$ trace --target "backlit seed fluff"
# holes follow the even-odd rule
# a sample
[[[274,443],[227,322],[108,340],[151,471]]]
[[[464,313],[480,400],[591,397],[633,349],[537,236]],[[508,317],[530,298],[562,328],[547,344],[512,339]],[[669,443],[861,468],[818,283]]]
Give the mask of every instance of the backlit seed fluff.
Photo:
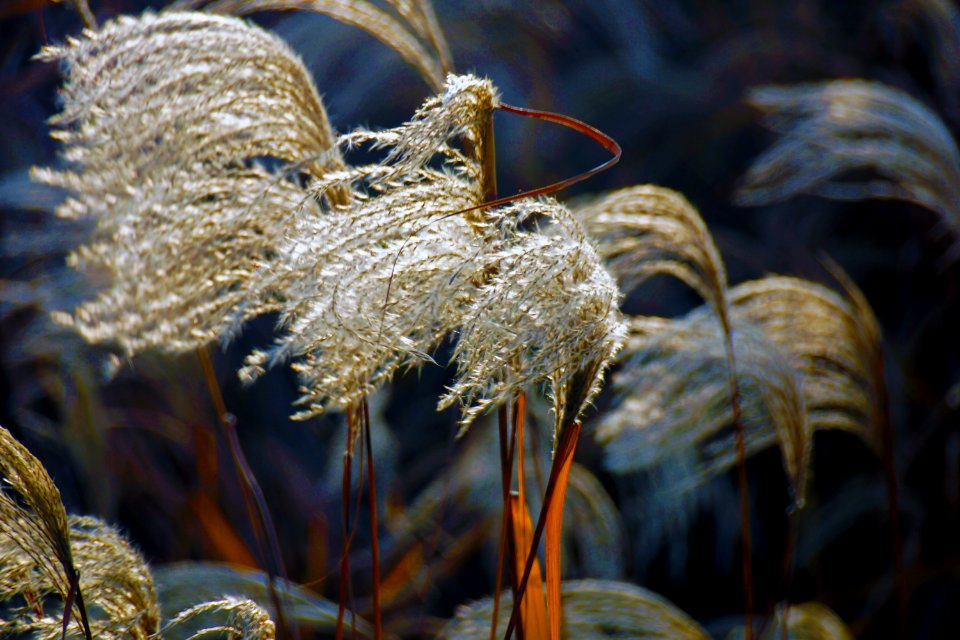
[[[279,306],[274,293],[257,286],[256,272],[276,257],[279,242],[288,234],[292,211],[318,216],[320,205],[301,185],[343,165],[333,146],[334,136],[312,79],[298,57],[277,37],[235,18],[183,12],[120,18],[41,54],[47,60],[62,60],[66,69],[63,112],[51,120],[64,146],[65,169],[35,169],[35,178],[67,188],[71,196],[56,211],[63,217],[92,218],[97,223],[91,240],[71,254],[71,263],[107,284],[97,297],[56,319],[75,326],[89,341],[116,345],[129,356],[150,347],[179,353],[221,338],[243,320]]]

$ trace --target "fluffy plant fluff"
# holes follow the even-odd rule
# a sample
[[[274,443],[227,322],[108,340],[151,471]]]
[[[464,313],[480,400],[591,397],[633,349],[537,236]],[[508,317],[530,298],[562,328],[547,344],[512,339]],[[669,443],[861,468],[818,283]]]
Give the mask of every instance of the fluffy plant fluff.
[[[482,167],[453,143],[459,139],[472,149],[482,144],[482,128],[497,103],[497,95],[490,82],[471,76],[448,76],[445,92],[426,101],[412,119],[398,128],[376,132],[363,130],[341,137],[341,145],[369,145],[384,152],[383,162],[330,173],[310,187],[318,195],[337,187],[350,187],[351,200],[318,219],[305,218],[284,249],[280,268],[266,278],[267,287],[282,289],[290,302],[281,315],[286,332],[273,349],[252,354],[240,375],[250,380],[282,357],[296,356],[293,366],[303,380],[302,419],[332,408],[345,409],[388,379],[399,367],[422,363],[448,334],[460,334],[456,356],[460,376],[440,405],[465,405],[465,425],[480,412],[530,384],[550,383],[559,417],[564,415],[572,394],[575,415],[596,390],[602,373],[625,334],[618,310],[619,292],[574,217],[554,200],[532,200],[492,210],[463,211],[482,204]],[[544,224],[525,231],[521,226],[535,219]],[[571,386],[577,374],[583,378],[572,393]]]
[[[441,408],[458,401],[466,406],[463,423],[466,427],[487,407],[508,401],[515,392],[533,385],[548,384],[554,405],[558,430],[566,419],[575,419],[598,390],[603,372],[621,346],[626,330],[619,308],[620,293],[612,276],[604,267],[577,220],[563,205],[551,200],[525,201],[497,210],[498,226],[505,230],[495,249],[486,254],[484,272],[490,276],[476,291],[464,317],[456,350],[459,376],[441,403]],[[520,225],[531,217],[538,222],[531,231],[523,231]]]
[[[288,233],[292,210],[316,216],[320,207],[299,184],[303,180],[343,166],[332,147],[334,137],[313,81],[298,57],[279,38],[237,19],[196,13],[173,12],[136,18],[122,17],[60,47],[46,48],[41,57],[65,63],[64,110],[52,120],[64,145],[64,170],[39,169],[36,178],[66,188],[71,195],[56,211],[62,217],[95,219],[94,237],[70,255],[70,262],[106,283],[98,296],[57,319],[72,325],[90,341],[117,345],[129,356],[150,347],[178,352],[213,342],[241,320],[278,307],[277,299],[257,286],[256,271],[274,258],[279,241]]]
[[[244,320],[267,311],[279,311],[284,333],[273,349],[252,353],[240,375],[249,381],[277,362],[291,357],[302,382],[301,418],[354,405],[403,367],[421,363],[449,335],[459,332],[459,377],[442,404],[464,404],[467,424],[483,409],[532,384],[549,384],[559,419],[578,412],[597,390],[602,373],[623,338],[617,289],[575,218],[555,201],[529,201],[495,210],[484,209],[483,151],[486,127],[499,100],[491,82],[471,75],[448,75],[441,93],[428,99],[407,124],[384,131],[359,130],[335,140],[316,90],[300,60],[278,38],[236,19],[182,11],[117,20],[43,55],[66,61],[65,109],[55,120],[68,166],[63,170],[37,170],[39,179],[68,188],[72,195],[57,213],[96,220],[94,238],[71,254],[72,264],[107,276],[99,296],[58,317],[92,341],[117,345],[129,356],[150,347],[179,352],[221,339]],[[357,146],[384,154],[381,162],[348,168],[338,150]]]

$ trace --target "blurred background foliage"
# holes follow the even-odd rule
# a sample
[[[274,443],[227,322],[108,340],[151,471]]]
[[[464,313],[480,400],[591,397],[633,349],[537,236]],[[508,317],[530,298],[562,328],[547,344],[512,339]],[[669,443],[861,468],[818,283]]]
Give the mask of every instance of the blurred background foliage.
[[[905,92],[938,114],[955,136],[960,126],[960,10],[947,0],[832,2],[554,0],[534,3],[483,0],[436,2],[458,69],[489,76],[508,102],[570,114],[614,136],[625,150],[620,166],[562,194],[567,199],[638,183],[657,183],[680,191],[699,209],[719,245],[732,284],[771,273],[795,275],[837,287],[822,259],[829,256],[861,287],[881,324],[901,498],[908,638],[945,638],[960,633],[960,268],[956,237],[926,208],[896,200],[835,201],[804,195],[762,207],[736,207],[733,196],[751,162],[776,139],[745,99],[754,86],[854,77],[880,81]],[[252,532],[197,362],[149,355],[123,365],[109,382],[110,357],[49,322],[48,313],[84,298],[89,287],[62,260],[86,229],[50,214],[62,194],[29,181],[28,167],[56,162],[46,119],[57,111],[57,67],[31,60],[40,47],[79,32],[79,19],[69,8],[42,0],[5,0],[0,6],[0,390],[0,420],[46,464],[71,512],[95,514],[121,526],[154,564],[201,559],[256,564]],[[412,637],[433,635],[460,603],[490,595],[500,504],[497,446],[492,425],[480,423],[462,440],[454,440],[457,415],[434,410],[450,370],[431,366],[403,376],[375,401],[374,442],[381,505],[385,609],[391,630]],[[566,578],[624,579],[663,595],[720,638],[741,622],[736,491],[732,472],[678,492],[700,474],[696,459],[681,451],[654,468],[619,476],[608,471],[588,420],[568,498]],[[837,431],[816,433],[806,508],[799,517],[794,581],[782,581],[790,498],[778,451],[771,448],[749,459],[756,597],[761,614],[778,601],[818,601],[834,609],[859,638],[888,638],[898,622],[890,522],[880,459],[859,438]],[[234,376],[246,352],[271,340],[272,318],[261,318],[215,360],[243,444],[273,512],[290,578],[334,600],[340,542],[340,467],[346,427],[339,415],[294,424],[287,419],[297,388],[291,373],[278,369],[247,389]],[[255,16],[289,42],[313,71],[335,128],[395,126],[409,117],[428,93],[426,85],[396,54],[362,31],[307,12]],[[500,192],[508,194],[575,174],[598,163],[603,155],[579,137],[545,124],[496,115]],[[699,304],[694,293],[675,281],[657,277],[624,302],[628,312],[676,317]],[[368,534],[362,516],[352,563],[358,611],[366,610]],[[91,0],[99,20],[163,5],[139,0]],[[529,454],[546,466],[552,418],[534,418]],[[595,416],[610,402],[602,395]]]

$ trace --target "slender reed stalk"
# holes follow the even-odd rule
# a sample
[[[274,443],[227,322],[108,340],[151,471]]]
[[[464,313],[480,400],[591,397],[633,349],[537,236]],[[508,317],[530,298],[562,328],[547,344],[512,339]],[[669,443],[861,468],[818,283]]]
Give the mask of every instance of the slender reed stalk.
[[[341,483],[341,530],[343,545],[340,562],[338,609],[336,624],[336,640],[343,640],[343,626],[350,579],[349,558],[349,550],[352,542],[353,528],[349,526],[350,516],[351,478],[355,427],[355,416],[353,410],[348,410],[346,414],[347,420],[347,436],[346,449],[343,455],[343,475]]]
[[[499,617],[500,594],[503,582],[503,570],[508,540],[508,535],[512,539],[512,522],[510,504],[513,462],[516,444],[516,430],[509,432],[508,411],[506,405],[501,405],[498,409],[499,445],[501,469],[502,497],[501,526],[500,537],[498,545],[497,567],[493,597],[493,607],[490,631],[490,640],[496,637],[497,622]],[[511,588],[513,592],[514,601],[517,602],[517,578],[511,562]]]
[[[206,347],[199,347],[196,351],[221,428],[229,446],[237,475],[240,482],[241,492],[249,520],[253,529],[260,560],[267,570],[270,595],[277,615],[277,626],[280,638],[298,638],[298,632],[287,625],[284,609],[275,584],[276,577],[286,580],[286,573],[281,554],[274,524],[262,490],[245,457],[236,432],[236,418],[226,408],[222,393],[213,368],[212,362]]]

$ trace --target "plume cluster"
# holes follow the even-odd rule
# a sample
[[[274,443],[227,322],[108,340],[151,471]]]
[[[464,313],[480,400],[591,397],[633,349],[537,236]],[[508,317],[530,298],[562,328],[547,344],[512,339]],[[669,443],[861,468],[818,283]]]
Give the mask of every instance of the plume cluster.
[[[948,128],[934,112],[902,91],[877,82],[858,80],[837,80],[793,86],[773,86],[757,88],[750,93],[750,103],[767,114],[766,125],[781,136],[772,147],[760,155],[748,171],[737,196],[742,204],[763,204],[807,192],[834,198],[855,199],[876,197],[901,199],[924,206],[938,213],[955,234],[960,233],[960,152]],[[859,176],[867,171],[869,178]]]
[[[64,112],[57,117],[69,170],[37,170],[38,178],[69,188],[74,195],[60,208],[60,215],[96,219],[95,238],[72,254],[73,264],[108,272],[107,290],[60,319],[75,325],[88,340],[117,343],[129,355],[151,346],[179,352],[224,337],[245,319],[267,311],[279,311],[285,332],[273,349],[252,353],[240,375],[250,381],[270,365],[291,357],[303,384],[300,418],[353,405],[390,378],[399,367],[422,363],[447,335],[460,331],[460,377],[443,406],[459,401],[468,407],[464,423],[525,385],[550,383],[561,420],[569,403],[575,415],[596,391],[603,370],[621,342],[617,290],[573,216],[554,201],[532,201],[488,212],[474,210],[485,197],[479,156],[485,128],[499,97],[490,82],[473,76],[448,76],[440,94],[427,100],[409,122],[387,131],[358,130],[335,140],[313,83],[297,57],[277,38],[233,18],[175,12],[120,19],[44,55],[65,60],[69,71]],[[340,159],[339,149],[360,146],[384,153],[381,162],[348,168]],[[403,15],[429,35],[430,15],[402,2]],[[520,229],[535,219],[550,225],[545,232]],[[249,10],[269,3],[242,3]]]
[[[273,349],[252,354],[240,376],[252,380],[268,365],[290,355],[302,358],[293,364],[304,382],[301,419],[332,408],[345,409],[389,379],[397,368],[431,359],[429,354],[448,334],[459,333],[456,357],[460,376],[440,404],[443,408],[458,402],[465,406],[464,427],[490,405],[506,401],[517,389],[549,383],[560,420],[568,413],[578,414],[597,389],[603,370],[619,346],[623,330],[618,309],[619,293],[575,218],[554,200],[528,200],[487,211],[465,211],[483,203],[481,165],[452,143],[464,139],[472,149],[482,144],[482,128],[499,99],[490,82],[471,76],[449,76],[444,94],[427,100],[411,120],[397,128],[378,132],[360,130],[341,137],[343,146],[367,145],[386,154],[382,162],[330,173],[310,186],[319,195],[339,186],[351,189],[350,202],[334,207],[322,218],[305,220],[282,252],[281,270],[266,276],[267,286],[283,290],[288,301],[281,318],[287,332]]]

